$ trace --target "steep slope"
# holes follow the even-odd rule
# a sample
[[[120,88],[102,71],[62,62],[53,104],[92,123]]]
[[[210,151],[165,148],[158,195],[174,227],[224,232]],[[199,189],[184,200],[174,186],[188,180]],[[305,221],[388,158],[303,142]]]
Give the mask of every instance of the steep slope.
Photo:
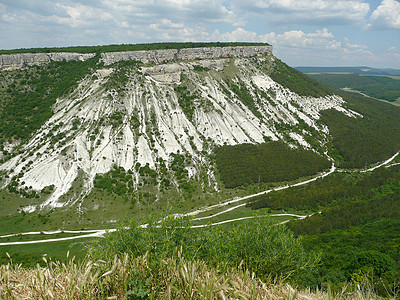
[[[97,185],[108,184],[101,175],[117,169],[127,177],[120,189],[134,191],[146,184],[145,178],[150,178],[159,191],[163,185],[174,185],[179,192],[184,192],[183,178],[196,180],[203,186],[215,191],[219,189],[212,155],[216,146],[250,143],[257,144],[267,141],[283,141],[293,148],[304,148],[324,156],[327,152],[327,144],[330,138],[328,129],[319,119],[321,110],[334,109],[350,117],[363,117],[353,111],[345,108],[343,99],[334,95],[326,95],[322,97],[308,96],[306,92],[301,96],[271,79],[271,73],[282,64],[269,53],[254,56],[182,61],[154,65],[122,60],[106,66],[99,64],[92,73],[85,77],[72,92],[59,98],[53,108],[54,115],[24,144],[0,167],[6,175],[3,179],[3,187],[7,186],[10,191],[34,197],[48,193],[40,207],[59,207],[79,202]],[[78,179],[82,184],[81,192],[68,199],[59,199],[68,192]],[[39,206],[28,206],[23,209],[28,212],[34,211]]]

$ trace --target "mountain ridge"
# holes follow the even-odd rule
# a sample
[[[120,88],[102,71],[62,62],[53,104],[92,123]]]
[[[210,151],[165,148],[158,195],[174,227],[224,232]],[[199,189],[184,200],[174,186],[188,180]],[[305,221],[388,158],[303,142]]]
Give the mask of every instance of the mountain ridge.
[[[233,56],[238,57],[248,57],[261,54],[272,55],[272,46],[268,45],[263,45],[259,46],[256,45],[252,46],[236,46],[189,48],[167,49],[145,50],[110,52],[105,52],[101,53],[101,60],[106,66],[122,60],[131,60],[140,61],[147,64],[152,63],[157,63],[175,62],[185,60],[194,60],[211,59],[228,58]],[[54,61],[68,61],[75,60],[84,61],[92,58],[97,54],[93,53],[56,52],[52,53],[26,53],[4,54],[0,54],[0,70],[13,70],[37,65],[38,66],[44,65]]]
[[[185,180],[204,178],[201,184],[218,192],[218,187],[213,164],[209,158],[215,146],[282,140],[292,148],[303,147],[325,156],[327,150],[325,145],[329,139],[329,130],[319,121],[320,111],[333,108],[351,117],[361,117],[361,115],[343,107],[344,101],[339,96],[329,95],[322,97],[299,96],[270,78],[268,70],[278,62],[271,52],[271,46],[264,46],[265,53],[254,52],[255,47],[248,48],[250,57],[242,57],[196,60],[146,66],[131,60],[117,62],[110,66],[99,67],[84,78],[72,92],[58,99],[53,108],[54,114],[15,156],[1,165],[1,169],[10,173],[4,184],[11,186],[11,190],[39,192],[53,186],[51,195],[40,207],[59,207],[79,201],[92,190],[96,175],[110,172],[115,165],[133,173],[128,185],[134,190],[143,184],[141,170],[157,170],[154,188],[158,193],[162,188],[161,179],[171,173],[170,181],[180,190],[185,187]],[[60,202],[59,199],[69,191],[83,171],[83,193],[75,198]],[[171,169],[177,160],[183,159],[184,163],[179,172]],[[32,213],[38,206],[27,205],[23,210]],[[176,176],[186,178],[182,183],[177,182]],[[314,137],[312,132],[319,132],[319,137]],[[246,55],[239,46],[238,53]],[[301,123],[304,129],[295,127]],[[309,143],[314,140],[314,147]]]

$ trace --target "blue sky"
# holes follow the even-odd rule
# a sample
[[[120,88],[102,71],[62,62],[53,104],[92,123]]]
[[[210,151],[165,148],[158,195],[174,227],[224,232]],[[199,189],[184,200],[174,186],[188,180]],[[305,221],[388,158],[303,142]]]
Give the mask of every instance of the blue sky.
[[[276,56],[292,66],[365,66],[389,68],[400,68],[400,0],[196,0],[28,0],[0,0],[0,49],[85,45],[91,45],[177,41],[254,41],[267,42],[273,45]]]

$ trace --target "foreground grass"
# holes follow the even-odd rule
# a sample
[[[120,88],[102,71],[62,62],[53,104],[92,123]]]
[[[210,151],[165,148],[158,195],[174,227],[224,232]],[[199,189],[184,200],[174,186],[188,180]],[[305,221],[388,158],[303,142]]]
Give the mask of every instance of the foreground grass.
[[[164,217],[161,221],[149,219],[147,226],[138,225],[134,220],[121,223],[117,231],[108,233],[101,239],[96,239],[87,244],[88,253],[82,260],[68,259],[63,261],[53,260],[45,256],[32,267],[16,264],[14,258],[8,256],[9,260],[0,267],[0,299],[194,299],[366,299],[375,298],[373,285],[366,279],[360,275],[354,283],[347,285],[338,293],[302,290],[290,286],[301,286],[302,277],[313,275],[319,262],[319,255],[305,251],[299,240],[283,226],[276,226],[267,218],[257,218],[229,226],[214,226],[196,229],[191,228],[191,220],[187,218]]]
[[[375,298],[372,293],[359,287],[352,292],[348,292],[344,289],[340,294],[334,295],[317,291],[312,292],[308,290],[300,291],[284,283],[263,282],[248,271],[240,267],[227,269],[223,274],[217,269],[210,267],[202,260],[188,261],[179,253],[177,257],[164,259],[158,267],[149,267],[152,265],[147,255],[131,258],[126,254],[121,258],[116,257],[110,261],[92,261],[87,259],[79,263],[75,263],[73,259],[66,263],[46,261],[46,266],[27,269],[11,263],[0,267],[0,298],[5,299],[115,299],[121,298],[128,299],[272,299],[371,299]]]
[[[83,239],[76,241],[62,241],[47,243],[32,244],[22,245],[18,245],[0,246],[0,264],[4,264],[8,262],[7,258],[6,253],[10,253],[13,258],[13,261],[26,267],[31,266],[35,266],[38,261],[40,261],[42,256],[52,257],[54,260],[67,261],[66,256],[68,252],[78,260],[83,260],[86,255],[86,250],[85,245],[90,239]],[[27,259],[29,258],[35,258],[33,259]]]

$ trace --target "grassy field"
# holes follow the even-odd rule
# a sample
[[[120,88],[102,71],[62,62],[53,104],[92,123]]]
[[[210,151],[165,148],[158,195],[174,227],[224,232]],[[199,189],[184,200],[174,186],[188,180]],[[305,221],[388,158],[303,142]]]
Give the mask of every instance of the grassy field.
[[[90,239],[81,239],[74,241],[61,241],[48,243],[44,243],[23,245],[16,245],[0,246],[0,255],[8,252],[15,263],[23,263],[22,259],[18,259],[18,257],[33,256],[44,256],[50,257],[54,260],[67,261],[67,254],[69,251],[69,259],[75,256],[77,260],[84,258],[87,252],[85,248],[87,243]]]

